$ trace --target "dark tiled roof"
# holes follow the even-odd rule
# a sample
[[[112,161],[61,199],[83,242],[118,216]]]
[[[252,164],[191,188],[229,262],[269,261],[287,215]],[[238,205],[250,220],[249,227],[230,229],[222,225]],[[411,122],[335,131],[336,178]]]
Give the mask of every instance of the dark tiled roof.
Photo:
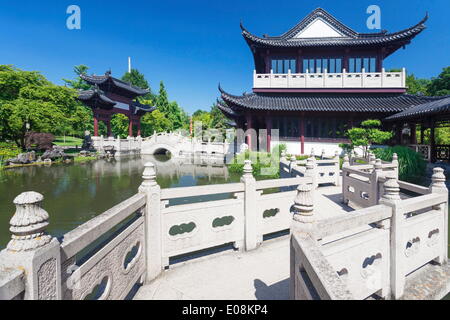
[[[139,113],[143,113],[152,112],[157,109],[156,108],[156,107],[151,106],[142,104],[139,102],[135,101],[132,103],[132,107],[133,105],[135,111],[134,112],[135,114]]]
[[[244,37],[249,44],[264,47],[308,47],[331,46],[351,46],[374,45],[385,44],[399,42],[408,42],[426,28],[424,24],[428,18],[428,14],[418,23],[412,27],[395,33],[388,33],[384,31],[377,33],[358,33],[341,23],[324,9],[318,8],[312,12],[293,28],[287,32],[280,36],[272,37],[267,36],[262,38],[252,34],[241,25],[242,33]],[[312,38],[293,38],[317,18],[320,18],[324,20],[344,35],[342,37]]]
[[[79,92],[78,95],[77,99],[81,101],[85,104],[91,107],[96,108],[111,109],[116,103],[104,95],[103,91],[102,91],[97,88],[95,88],[91,90],[84,90]]]
[[[388,117],[385,120],[391,121],[394,120],[406,119],[428,117],[426,116],[434,116],[439,114],[441,115],[445,114],[450,115],[450,96],[446,96],[444,97],[438,97],[432,98],[438,100],[434,100],[421,104],[417,105],[406,110]]]
[[[106,72],[105,75],[100,76],[92,75],[91,76],[83,74],[80,74],[80,78],[84,80],[88,83],[93,85],[97,85],[100,87],[107,84],[109,82],[114,86],[129,92],[137,96],[141,96],[149,93],[149,89],[143,89],[130,84],[118,79],[111,76],[110,72]]]
[[[229,107],[224,103],[220,101],[217,101],[217,105],[220,110],[228,117],[233,118],[239,117],[241,115]]]
[[[219,88],[223,100],[234,112],[245,109],[256,110],[302,111],[323,112],[333,111],[338,112],[369,112],[392,113],[401,112],[413,106],[428,102],[436,98],[404,94],[380,93],[365,94],[359,93],[289,93],[282,94],[278,93],[254,93],[237,96],[229,94]]]

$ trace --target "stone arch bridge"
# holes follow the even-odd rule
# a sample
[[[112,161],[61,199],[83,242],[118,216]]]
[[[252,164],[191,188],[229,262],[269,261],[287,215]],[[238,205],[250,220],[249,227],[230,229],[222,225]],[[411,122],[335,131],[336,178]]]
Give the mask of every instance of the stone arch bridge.
[[[209,141],[205,142],[198,138],[193,138],[184,136],[178,133],[156,133],[149,138],[133,137],[129,137],[125,139],[115,138],[93,137],[94,146],[97,151],[104,152],[114,152],[115,156],[119,156],[135,154],[150,155],[170,153],[173,157],[180,157],[188,155],[216,155],[221,156],[233,152],[232,144],[226,142],[213,142]]]

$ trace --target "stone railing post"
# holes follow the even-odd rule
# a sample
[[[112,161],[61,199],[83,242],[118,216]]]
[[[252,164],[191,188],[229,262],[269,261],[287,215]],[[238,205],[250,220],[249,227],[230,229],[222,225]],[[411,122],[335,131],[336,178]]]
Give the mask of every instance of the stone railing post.
[[[392,216],[390,222],[390,294],[386,294],[394,299],[398,299],[403,295],[405,283],[404,260],[404,249],[405,242],[403,238],[403,232],[405,220],[405,216],[398,209],[401,200],[400,195],[400,188],[395,174],[391,173],[386,175],[386,180],[383,187],[384,189],[384,193],[379,202],[392,208]]]
[[[442,253],[439,258],[437,262],[443,264],[448,262],[448,243],[447,245],[448,237],[448,202],[435,206],[433,209],[441,211],[443,220],[444,230],[442,239],[443,243],[443,248]],[[445,194],[447,200],[449,193],[445,183],[446,179],[444,173],[444,169],[438,167],[433,168],[432,182],[429,188],[430,193],[434,193]]]
[[[348,167],[350,167],[350,162],[348,154],[345,154],[344,156],[342,168],[342,201],[344,204],[348,204],[348,197],[347,195],[349,191],[348,189],[348,185],[347,172],[345,169]]]
[[[312,179],[312,186],[313,184],[314,189],[318,187],[317,178],[317,165],[314,159],[315,158],[308,158],[306,164],[305,177],[311,177]]]
[[[334,158],[335,164],[334,163],[335,169],[335,176],[336,180],[335,184],[336,186],[340,186],[340,161],[339,152],[337,151],[336,150]]]
[[[294,201],[293,209],[292,213],[293,217],[291,228],[290,251],[290,299],[295,300],[296,288],[296,279],[295,275],[298,271],[296,266],[301,265],[301,261],[298,261],[299,257],[296,254],[293,243],[294,239],[293,236],[294,234],[305,238],[309,236],[315,240],[315,220],[313,212],[314,206],[314,198],[313,194],[314,186],[311,184],[300,184],[297,189],[297,195]]]
[[[396,166],[395,167],[394,171],[396,175],[397,179],[399,179],[399,164],[398,157],[397,153],[394,153],[393,156],[392,164]]]
[[[355,159],[356,155],[354,150],[352,150],[350,154],[350,164],[353,165],[354,165],[355,161]]]
[[[257,202],[256,181],[253,175],[253,168],[250,160],[245,160],[243,172],[243,176],[241,177],[241,181],[244,185],[245,190],[244,193],[244,212],[245,228],[244,234],[245,250],[247,251],[255,249],[260,245],[262,241],[257,234],[258,230],[258,225],[260,221],[259,217],[257,217],[257,209],[256,211]]]
[[[142,176],[143,180],[139,188],[140,193],[146,194],[145,223],[145,248],[146,270],[146,281],[147,283],[155,279],[163,271],[162,250],[162,240],[161,197],[161,190],[156,181],[156,172],[154,164],[150,162],[145,164],[145,168]]]
[[[47,234],[45,231],[49,224],[49,214],[40,206],[44,198],[41,194],[34,192],[25,192],[16,197],[13,201],[16,207],[16,211],[10,222],[10,229],[12,236],[6,248],[0,252],[0,263],[1,267],[23,270],[25,275],[25,289],[24,300],[62,300],[61,279],[61,267],[60,244],[57,239]]]
[[[374,170],[372,172],[370,179],[371,192],[369,196],[370,205],[377,205],[379,202],[380,198],[384,193],[385,192],[380,193],[380,190],[383,190],[383,188],[379,186],[379,179],[382,175],[383,174],[382,163],[380,159],[376,159],[374,166]]]
[[[344,156],[342,168],[343,166],[343,168],[346,167],[350,166],[350,160],[348,154],[345,154]]]
[[[293,170],[296,166],[296,162],[297,162],[295,155],[292,155],[289,160],[290,161],[289,166],[289,170],[290,176],[294,176],[293,174]]]
[[[369,153],[369,159],[368,157],[369,163],[370,165],[374,166],[376,162],[376,158],[374,154],[373,153]]]
[[[310,156],[311,158],[315,158],[315,153],[314,148],[311,148],[311,152]]]

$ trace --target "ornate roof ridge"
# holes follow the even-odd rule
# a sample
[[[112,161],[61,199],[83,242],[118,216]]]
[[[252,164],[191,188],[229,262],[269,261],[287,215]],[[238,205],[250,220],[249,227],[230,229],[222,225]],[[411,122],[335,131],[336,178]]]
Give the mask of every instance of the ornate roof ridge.
[[[319,8],[311,13],[295,26],[285,33],[280,36],[270,37],[260,37],[251,33],[243,26],[242,21],[240,26],[244,37],[248,42],[253,43],[271,46],[291,46],[295,44],[299,46],[306,45],[348,45],[369,44],[396,41],[406,38],[414,37],[426,28],[424,24],[429,17],[427,12],[423,19],[413,26],[393,33],[389,33],[385,30],[377,33],[359,33],[351,29],[340,22],[323,9]],[[342,37],[312,38],[292,38],[307,26],[311,22],[318,17],[322,18],[346,36]]]
[[[103,75],[99,76],[95,75],[80,74],[80,78],[91,84],[102,84],[107,82],[108,81],[112,81],[116,86],[121,88],[135,93],[139,95],[144,95],[150,92],[148,88],[146,89],[145,89],[138,87],[119,79],[112,76],[110,71],[108,71]]]

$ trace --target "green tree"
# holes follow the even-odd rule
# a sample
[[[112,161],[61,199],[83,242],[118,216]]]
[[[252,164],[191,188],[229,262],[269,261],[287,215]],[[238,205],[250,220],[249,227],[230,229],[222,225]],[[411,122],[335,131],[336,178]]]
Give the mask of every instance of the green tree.
[[[228,120],[221,110],[219,109],[217,104],[213,104],[210,112],[212,120],[211,123],[212,128],[219,129],[224,129],[229,128]]]
[[[25,135],[27,131],[44,132],[51,133],[56,135],[66,131],[68,126],[72,126],[80,121],[72,116],[78,111],[79,104],[75,99],[76,91],[70,88],[54,85],[45,79],[40,73],[21,70],[12,66],[0,65],[0,141],[14,141],[20,148],[25,148]]]
[[[145,76],[136,69],[131,69],[131,72],[127,72],[122,76],[121,80],[126,82],[143,89],[148,89],[149,93],[143,96],[138,98],[138,100],[142,103],[143,100],[154,100],[154,95],[152,94],[150,86],[148,82],[145,78]]]
[[[393,137],[393,133],[388,131],[383,131],[380,129],[381,125],[381,120],[369,120],[362,121],[361,127],[356,127],[348,130],[346,134],[351,141],[352,147],[363,147],[365,156],[367,154],[367,150],[369,146],[375,143],[377,144],[381,144],[387,141]]]
[[[172,130],[172,125],[167,117],[164,113],[157,109],[150,113],[145,114],[141,119],[142,129],[141,127],[143,136],[151,136],[155,132],[164,132]]]
[[[67,85],[72,88],[79,90],[88,90],[91,86],[83,80],[80,76],[82,74],[86,74],[89,69],[89,67],[85,65],[76,65],[73,70],[76,75],[75,79],[71,80],[67,79],[63,79],[66,85]]]
[[[432,79],[427,88],[428,94],[431,96],[439,96],[450,95],[450,65],[449,67],[445,67],[438,77]]]
[[[127,137],[129,133],[128,129],[129,127],[129,120],[127,116],[123,114],[119,113],[112,115],[111,122],[111,130],[114,135],[114,136]]]

